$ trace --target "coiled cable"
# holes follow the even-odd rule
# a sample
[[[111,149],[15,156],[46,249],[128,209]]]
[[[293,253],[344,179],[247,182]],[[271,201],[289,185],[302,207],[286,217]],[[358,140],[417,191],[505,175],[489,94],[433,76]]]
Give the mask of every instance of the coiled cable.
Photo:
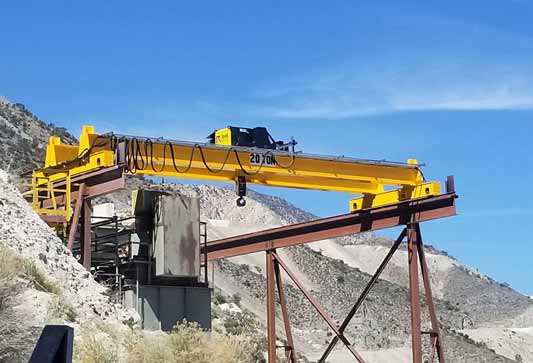
[[[118,137],[113,134],[104,134],[97,137],[86,153],[88,155],[93,147],[99,147],[104,146],[109,142],[111,149],[116,150],[119,143],[125,143],[125,159],[128,172],[134,173],[138,170],[144,170],[148,167],[157,174],[164,171],[167,165],[167,147],[169,150],[173,169],[180,174],[185,174],[191,169],[196,150],[198,150],[202,163],[209,172],[214,174],[222,172],[225,168],[232,153],[234,154],[240,170],[244,174],[250,176],[260,173],[265,163],[264,157],[256,170],[247,170],[241,160],[237,149],[232,146],[227,149],[222,164],[219,168],[215,168],[209,165],[204,151],[204,147],[200,144],[194,144],[191,149],[187,164],[183,170],[176,163],[174,144],[168,140],[161,142],[155,142],[149,138],[141,139],[134,137]],[[154,145],[162,145],[162,162],[158,168],[154,162]],[[291,162],[287,165],[280,164],[272,151],[268,150],[263,154],[268,155],[272,155],[277,166],[288,170],[295,163],[295,157],[291,154]],[[104,143],[95,143],[100,139],[105,139]]]

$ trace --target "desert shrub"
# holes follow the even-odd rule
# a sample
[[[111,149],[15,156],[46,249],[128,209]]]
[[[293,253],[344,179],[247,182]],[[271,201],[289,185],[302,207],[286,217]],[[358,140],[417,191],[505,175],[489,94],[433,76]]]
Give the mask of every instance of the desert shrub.
[[[65,321],[72,322],[76,321],[77,314],[73,306],[58,298],[56,298],[49,304],[47,313],[47,317],[46,319],[48,324],[57,323],[61,324],[65,322]]]
[[[262,340],[240,336],[232,336],[216,333],[208,333],[203,331],[195,324],[184,323],[178,325],[171,333],[135,332],[128,348],[128,361],[132,363],[223,363],[231,362],[238,363],[259,363],[264,362],[263,354],[264,346]]]
[[[36,288],[40,290],[58,295],[60,293],[60,289],[57,284],[49,279],[31,260],[18,256],[11,250],[1,243],[0,244],[0,281],[4,280],[13,282],[18,277],[25,279],[33,283]]]
[[[4,305],[0,310],[0,362],[27,362],[35,345],[41,330],[42,329],[24,324],[25,317],[18,311],[14,309],[9,305]]]
[[[126,346],[132,331],[124,326],[114,323],[100,321],[96,320],[95,322],[82,324],[75,333],[74,352],[74,362],[79,363],[112,363],[127,362],[127,353]]]
[[[240,307],[241,305],[242,298],[238,293],[234,293],[231,298],[231,302],[232,302],[236,305]]]
[[[49,279],[33,262],[29,260],[24,260],[24,269],[25,277],[32,281],[37,288],[43,291],[54,294],[59,295],[61,291],[58,285],[54,282]]]
[[[22,273],[24,269],[24,265],[22,259],[16,257],[13,252],[6,247],[0,243],[0,280],[11,280],[15,278],[18,274]]]
[[[97,336],[102,333],[95,331],[86,331],[80,333],[80,337],[75,341],[74,348],[74,360],[79,363],[115,363],[119,362],[118,351],[114,345],[110,343],[110,339]]]
[[[20,311],[13,309],[12,300],[17,294],[19,290],[18,282],[17,278],[24,273],[25,269],[24,259],[19,258],[10,250],[0,244],[0,362],[24,362],[28,360],[38,336],[40,329],[24,324],[26,318]]]
[[[0,312],[4,306],[5,307],[8,299],[16,294],[18,289],[17,282],[17,276],[24,274],[24,264],[22,259],[16,257],[13,252],[0,243]]]
[[[213,303],[216,305],[220,305],[228,302],[224,295],[220,294],[222,293],[215,292],[213,298]]]
[[[227,312],[222,315],[222,320],[224,328],[226,333],[230,335],[249,335],[256,334],[259,328],[259,325],[253,313],[245,309],[240,312]]]

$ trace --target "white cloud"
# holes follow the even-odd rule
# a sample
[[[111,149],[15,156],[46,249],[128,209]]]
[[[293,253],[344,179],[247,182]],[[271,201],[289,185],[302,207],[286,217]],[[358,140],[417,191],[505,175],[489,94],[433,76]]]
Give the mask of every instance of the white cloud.
[[[401,111],[456,110],[492,110],[533,109],[533,74],[528,70],[516,69],[510,72],[496,66],[458,65],[454,67],[436,63],[430,64],[392,69],[390,65],[385,70],[378,67],[362,74],[357,74],[357,67],[345,66],[308,76],[298,81],[280,85],[278,92],[264,92],[259,100],[259,105],[252,110],[258,115],[292,119],[307,118],[329,118],[338,119]]]
[[[294,119],[330,118],[337,119],[403,111],[452,110],[500,110],[533,109],[533,70],[527,60],[533,58],[532,40],[503,31],[462,23],[429,19],[424,26],[427,33],[436,32],[435,37],[410,35],[397,38],[399,46],[385,45],[371,54],[361,52],[353,59],[277,82],[255,92],[257,102],[251,111],[258,116]]]

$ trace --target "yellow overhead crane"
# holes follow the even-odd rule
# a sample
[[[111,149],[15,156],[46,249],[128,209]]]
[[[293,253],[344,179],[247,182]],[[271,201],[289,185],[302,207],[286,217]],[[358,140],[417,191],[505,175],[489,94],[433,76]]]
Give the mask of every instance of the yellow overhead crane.
[[[70,179],[82,174],[114,166],[122,166],[131,174],[228,182],[235,183],[238,197],[236,205],[245,206],[246,184],[252,184],[280,187],[343,192],[361,195],[350,200],[350,212],[404,201],[440,195],[441,191],[440,183],[434,181],[426,182],[417,160],[411,159],[404,163],[307,154],[294,151],[294,140],[288,143],[274,141],[265,128],[246,128],[230,127],[212,132],[207,143],[196,143],[163,139],[121,135],[112,133],[96,134],[93,126],[83,126],[79,146],[61,144],[59,137],[51,137],[46,152],[45,167],[34,171],[32,177],[32,197],[34,210],[42,214],[63,215],[67,221],[70,217],[70,208],[57,208],[54,196],[60,192],[67,196],[64,205],[70,206]],[[52,207],[43,208],[39,202],[43,199],[52,200]]]

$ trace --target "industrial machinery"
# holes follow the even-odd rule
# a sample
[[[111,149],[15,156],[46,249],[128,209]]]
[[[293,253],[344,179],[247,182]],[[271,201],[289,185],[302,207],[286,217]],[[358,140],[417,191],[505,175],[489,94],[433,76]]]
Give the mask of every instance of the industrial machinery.
[[[79,253],[81,263],[89,270],[96,260],[102,274],[132,276],[132,269],[145,271],[134,282],[147,288],[129,289],[129,301],[153,316],[149,320],[161,325],[171,323],[171,319],[161,318],[169,304],[159,304],[163,295],[183,308],[187,303],[187,294],[182,288],[206,288],[207,276],[201,281],[198,266],[206,268],[208,261],[251,253],[265,252],[268,358],[269,363],[275,363],[277,358],[276,301],[280,304],[286,339],[284,346],[287,362],[297,362],[281,273],[282,269],[326,322],[335,335],[319,361],[324,362],[336,344],[341,341],[359,363],[366,362],[343,333],[402,242],[407,239],[413,363],[422,363],[422,335],[429,336],[431,349],[430,361],[437,355],[440,363],[445,363],[438,320],[434,305],[419,223],[456,214],[453,177],[448,177],[444,192],[439,182],[425,180],[421,167],[414,158],[404,163],[309,154],[295,151],[296,141],[286,143],[274,140],[265,128],[229,127],[213,132],[206,143],[199,143],[115,134],[97,134],[92,126],[84,126],[78,145],[65,145],[56,137],[51,137],[47,148],[45,166],[32,172],[32,188],[27,195],[35,210],[48,224],[68,226],[68,248]],[[116,250],[114,263],[97,246],[100,236],[91,220],[93,198],[124,188],[126,174],[197,179],[235,183],[239,206],[244,206],[247,184],[278,187],[355,193],[349,204],[350,213],[208,242],[205,231],[203,245],[195,237],[201,234],[182,232],[198,224],[196,202],[179,196],[140,191],[134,199],[135,213],[135,238],[125,242],[130,248],[123,248],[117,227],[113,243],[109,245]],[[278,254],[276,249],[363,232],[399,226],[405,227],[340,326],[322,308]],[[432,330],[422,332],[419,281],[421,272]],[[203,297],[195,298],[193,293],[191,303],[207,304]],[[168,285],[175,288],[166,296]],[[117,224],[117,216],[111,220]]]
[[[164,177],[190,178],[201,180],[222,181],[235,183],[238,198],[237,205],[244,206],[247,184],[292,188],[345,192],[360,195],[350,200],[349,209],[353,211],[441,194],[440,182],[426,181],[420,167],[414,158],[404,163],[350,158],[341,156],[327,156],[293,152],[294,141],[285,144],[272,139],[264,128],[249,129],[230,127],[216,131],[209,136],[210,142],[205,144],[163,139],[122,135],[112,133],[96,134],[92,126],[84,126],[78,146],[61,144],[59,138],[51,137],[47,147],[45,167],[34,171],[32,178],[32,205],[39,214],[54,216],[59,220],[67,221],[70,217],[70,208],[60,209],[54,201],[56,195],[64,195],[69,206],[71,179],[88,172],[94,172],[106,167],[123,167],[127,173]],[[51,199],[51,203],[41,203]]]
[[[200,208],[198,199],[181,195],[175,192],[139,189],[133,191],[131,200],[132,208],[130,216],[117,217],[113,203],[96,204],[93,208],[90,227],[91,239],[91,253],[90,266],[96,280],[111,287],[114,302],[137,311],[141,319],[140,323],[144,329],[170,331],[176,324],[184,320],[197,322],[202,328],[211,329],[211,291],[208,282],[206,255],[201,256],[200,248],[207,242],[206,224],[200,221]],[[75,235],[72,250],[74,256],[82,255],[84,241],[81,233]],[[180,302],[168,304],[169,301]]]

